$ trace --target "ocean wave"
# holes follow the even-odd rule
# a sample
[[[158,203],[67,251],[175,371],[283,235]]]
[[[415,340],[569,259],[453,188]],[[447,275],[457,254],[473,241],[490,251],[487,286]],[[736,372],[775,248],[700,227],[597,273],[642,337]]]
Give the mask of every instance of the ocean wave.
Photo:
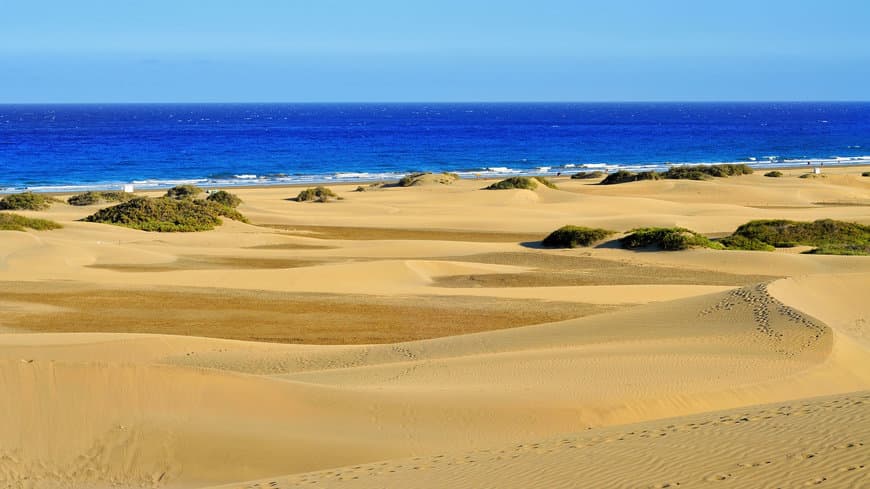
[[[65,182],[25,185],[0,184],[0,194],[26,191],[49,193],[71,193],[92,190],[119,190],[131,183],[138,190],[157,190],[185,184],[196,185],[207,188],[260,185],[298,185],[324,183],[349,183],[397,180],[411,172],[361,172],[337,172],[325,174],[290,175],[281,173],[265,174],[213,174],[207,177],[196,178],[140,179],[121,181]],[[431,171],[453,171],[463,178],[470,179],[483,177],[492,178],[521,175],[554,175],[567,173],[571,170],[593,169],[610,172],[622,169],[633,171],[664,170],[672,166],[728,164],[746,164],[755,168],[773,168],[806,165],[870,165],[870,155],[857,156],[833,156],[820,158],[764,156],[755,161],[690,162],[617,164],[597,162],[593,163],[573,163],[556,166],[536,166],[528,168],[492,167],[457,170],[447,168]]]

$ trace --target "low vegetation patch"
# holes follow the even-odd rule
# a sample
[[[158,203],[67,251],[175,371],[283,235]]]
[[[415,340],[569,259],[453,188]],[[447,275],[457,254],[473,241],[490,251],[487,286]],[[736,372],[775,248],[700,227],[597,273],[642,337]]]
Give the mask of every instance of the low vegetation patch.
[[[415,172],[402,177],[397,183],[398,186],[403,187],[407,187],[431,183],[448,185],[460,179],[459,174],[446,172],[436,174],[431,172]]]
[[[30,218],[15,214],[2,212],[0,215],[0,231],[23,231],[26,229],[41,230],[50,230],[62,228],[62,226],[56,222],[43,219]]]
[[[605,172],[601,171],[594,171],[588,172],[582,171],[584,172],[578,172],[572,175],[571,174],[571,179],[597,179],[605,177]]]
[[[214,192],[210,193],[206,199],[208,201],[214,202],[225,206],[233,209],[237,207],[242,203],[242,199],[234,194],[221,190]]]
[[[88,217],[83,221],[117,225],[145,231],[164,232],[190,232],[211,230],[222,223],[221,216],[243,222],[247,222],[246,218],[237,211],[231,208],[213,201],[188,199],[175,199],[167,197],[155,198],[139,197],[117,205],[103,209]]]
[[[0,210],[26,210],[39,211],[48,209],[52,203],[57,200],[43,195],[30,192],[16,194],[11,194],[0,199]]]
[[[204,192],[202,189],[194,185],[185,184],[187,185],[182,185],[176,186],[168,190],[165,197],[172,199],[194,199]]]
[[[826,175],[819,173],[821,174],[811,173],[804,173],[799,176],[799,178],[804,179],[809,179],[824,178],[827,176]]]
[[[625,170],[620,170],[607,176],[601,183],[605,185],[625,183],[646,180],[673,179],[706,180],[716,177],[726,177],[753,173],[752,168],[744,164],[724,164],[720,165],[693,165],[673,166],[664,172],[647,171],[637,173]]]
[[[136,196],[125,192],[117,191],[103,191],[99,192],[89,191],[84,193],[71,196],[67,200],[67,204],[75,206],[84,206],[107,202],[124,202],[130,200]]]
[[[700,234],[685,228],[677,227],[668,228],[658,227],[640,228],[631,230],[628,235],[620,239],[621,244],[626,248],[631,249],[654,247],[664,250],[673,251],[699,247],[715,249],[723,249],[722,245]]]
[[[552,189],[558,189],[557,185],[547,178],[539,176],[535,176],[537,177],[533,177],[536,181],[545,186]]]
[[[810,222],[783,220],[761,220],[751,221],[741,226],[730,236],[722,239],[721,243],[729,249],[756,250],[771,250],[778,248],[801,246],[811,246],[816,247],[808,253],[847,255],[870,255],[870,226],[849,222],[824,219]]]
[[[783,176],[783,173],[780,171],[774,170],[768,172],[764,174],[765,177],[778,178]]]
[[[542,242],[542,246],[553,248],[564,248],[587,247],[605,239],[616,232],[604,229],[568,225],[562,227],[548,235]]]
[[[516,177],[510,177],[486,187],[487,190],[523,189],[530,190],[536,190],[539,184],[540,184],[553,189],[558,189],[558,187],[550,180],[544,177],[534,177],[518,176]]]
[[[295,200],[298,202],[317,202],[324,203],[333,199],[337,200],[342,199],[330,189],[319,185],[318,187],[305,189],[299,193]]]
[[[862,172],[862,176],[865,177],[870,177],[870,171],[865,171],[867,172]]]
[[[662,173],[662,177],[668,179],[681,179],[700,180],[709,179],[713,177],[718,177],[722,178],[726,177],[744,175],[753,173],[753,169],[747,165],[743,164],[721,164],[719,165],[694,165],[672,166],[666,172]]]
[[[618,170],[618,171],[608,175],[604,180],[600,182],[603,185],[619,184],[624,183],[647,180],[658,180],[662,178],[660,174],[656,172],[650,171],[636,173],[625,170]]]
[[[511,177],[492,184],[485,189],[492,190],[519,189],[535,190],[538,185],[538,181],[530,177],[519,176],[517,177]]]

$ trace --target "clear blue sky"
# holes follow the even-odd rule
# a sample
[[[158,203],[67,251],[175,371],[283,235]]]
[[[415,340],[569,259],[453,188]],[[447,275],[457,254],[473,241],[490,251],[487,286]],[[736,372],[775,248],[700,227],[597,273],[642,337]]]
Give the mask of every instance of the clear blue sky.
[[[739,100],[870,100],[870,2],[863,0],[634,0],[569,1],[543,0],[437,0],[0,0],[0,103],[37,102],[478,101]]]

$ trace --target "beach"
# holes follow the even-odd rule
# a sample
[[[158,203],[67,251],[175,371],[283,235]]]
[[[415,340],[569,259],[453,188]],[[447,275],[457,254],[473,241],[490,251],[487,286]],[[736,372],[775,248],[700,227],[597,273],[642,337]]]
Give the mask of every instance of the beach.
[[[612,243],[569,249],[544,249],[539,242],[553,230],[568,224],[625,232],[638,227],[681,226],[716,239],[756,219],[837,220],[870,225],[870,166],[825,167],[817,178],[798,178],[807,168],[782,168],[782,178],[767,178],[761,173],[706,180],[659,180],[610,185],[562,176],[553,179],[559,189],[482,190],[495,180],[464,178],[451,183],[410,186],[329,185],[341,199],[324,203],[292,201],[303,187],[273,186],[232,188],[249,223],[227,219],[214,231],[162,234],[80,220],[109,204],[76,207],[57,202],[47,210],[18,213],[60,222],[62,230],[0,233],[0,437],[0,479],[8,488],[136,488],[443,487],[464,488],[555,487],[870,487],[870,257],[805,254],[802,246],[763,251],[692,249],[680,251],[626,250]]]

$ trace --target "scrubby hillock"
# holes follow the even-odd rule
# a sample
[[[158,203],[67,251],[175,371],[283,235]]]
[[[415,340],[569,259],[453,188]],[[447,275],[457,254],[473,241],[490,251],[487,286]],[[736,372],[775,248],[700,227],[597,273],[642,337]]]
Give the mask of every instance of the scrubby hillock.
[[[244,222],[248,222],[246,218],[234,209],[212,201],[188,199],[175,199],[166,197],[154,198],[140,197],[99,211],[83,220],[89,222],[111,224],[145,231],[164,232],[190,232],[211,230],[222,224],[222,217]]]
[[[0,199],[0,210],[26,210],[39,211],[48,209],[53,202],[56,202],[56,199],[44,195],[31,192],[25,192],[23,193],[7,195]]]
[[[543,246],[551,248],[564,248],[587,247],[601,241],[614,234],[616,232],[605,229],[566,225],[550,233],[542,242]]]
[[[331,200],[339,200],[341,199],[337,194],[327,187],[319,186],[318,187],[310,188],[304,190],[299,193],[295,199],[298,202],[314,202],[325,203]]]
[[[0,212],[0,231],[24,231],[27,229],[40,230],[38,231],[58,229],[63,228],[60,224],[53,221],[42,219],[30,218],[11,213]]]
[[[631,230],[628,235],[620,239],[621,244],[626,248],[631,249],[654,247],[664,250],[673,251],[699,247],[715,249],[723,249],[722,245],[698,233],[685,228],[677,227],[666,228],[662,227],[651,227],[647,228],[640,228]]]
[[[84,206],[97,204],[107,202],[124,202],[136,197],[129,193],[117,191],[89,191],[81,194],[73,195],[67,199],[67,204],[75,206]]]
[[[783,220],[761,220],[751,221],[739,227],[732,235],[722,239],[721,243],[730,249],[769,250],[776,248],[800,246],[812,246],[816,248],[809,253],[822,254],[853,255],[870,255],[870,226],[849,222],[824,219],[810,222]]]
[[[227,192],[223,190],[219,190],[209,194],[206,200],[220,204],[233,209],[237,207],[242,203],[242,199],[234,194]]]
[[[417,186],[421,185],[432,184],[448,185],[460,179],[458,174],[446,172],[442,173],[420,172],[416,172],[402,177],[397,183],[398,186],[403,187]]]
[[[558,189],[558,187],[551,181],[544,177],[535,177],[518,176],[514,177],[510,177],[492,184],[484,189],[491,190],[522,189],[531,190],[537,189],[538,185],[541,184],[549,188]]]

